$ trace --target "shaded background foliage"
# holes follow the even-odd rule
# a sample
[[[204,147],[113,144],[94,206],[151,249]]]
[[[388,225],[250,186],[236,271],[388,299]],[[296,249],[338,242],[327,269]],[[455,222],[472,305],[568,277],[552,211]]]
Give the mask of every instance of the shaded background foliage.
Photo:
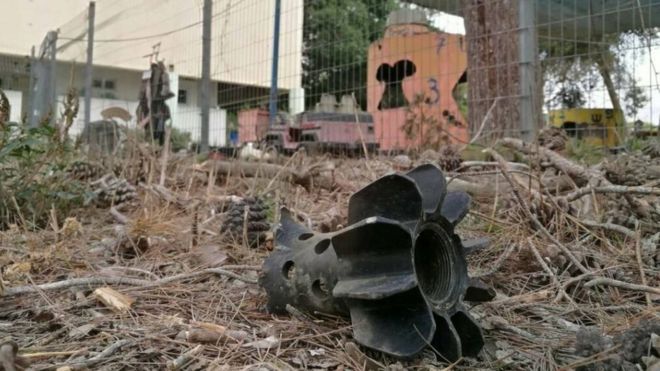
[[[359,105],[366,109],[367,51],[370,44],[381,37],[386,25],[387,18],[390,12],[399,6],[395,0],[306,0],[304,14],[303,53],[303,85],[306,89],[306,107],[313,107],[323,93],[348,94],[355,93]]]

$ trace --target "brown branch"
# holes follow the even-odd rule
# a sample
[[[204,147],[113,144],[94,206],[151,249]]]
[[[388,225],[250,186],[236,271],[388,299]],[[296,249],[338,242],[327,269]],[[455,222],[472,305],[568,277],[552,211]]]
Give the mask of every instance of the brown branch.
[[[544,157],[555,167],[573,178],[578,180],[585,184],[596,178],[605,180],[602,174],[590,168],[582,166],[572,161],[553,151],[543,147],[533,145],[514,138],[504,138],[499,140],[500,143],[507,147],[512,148],[528,155],[533,155],[538,154]]]
[[[612,279],[600,277],[592,280],[584,284],[585,287],[591,287],[600,285],[604,285],[616,287],[633,291],[639,291],[656,295],[660,295],[660,288],[652,287],[645,285],[634,284]]]
[[[463,161],[460,167],[455,171],[459,171],[473,167],[492,167],[496,168],[500,165],[496,162],[492,161]],[[510,168],[521,171],[529,171],[530,168],[527,164],[515,162],[507,162]]]
[[[532,145],[515,138],[504,138],[497,142],[528,155],[534,154],[538,154],[544,157],[555,167],[570,176],[582,185],[587,184],[591,186],[612,186],[612,183],[608,181],[602,173],[592,168],[580,165],[547,148]],[[638,215],[646,217],[650,216],[650,206],[646,201],[634,198],[629,193],[623,193],[624,197]]]
[[[611,185],[606,186],[595,187],[589,186],[581,188],[564,196],[567,201],[571,202],[591,193],[607,193],[630,194],[659,195],[660,195],[660,188],[654,188],[642,186],[631,186]]]
[[[617,232],[623,234],[628,237],[633,238],[636,236],[635,232],[625,227],[616,224],[610,223],[599,223],[595,221],[589,220],[580,220],[580,223],[588,227],[605,229]]]
[[[448,191],[463,191],[469,194],[474,197],[490,197],[495,195],[494,188],[489,186],[485,184],[479,184],[460,179],[456,177],[447,177],[447,187]]]
[[[85,369],[93,366],[105,360],[111,356],[115,353],[121,348],[132,342],[128,340],[118,340],[103,350],[103,351],[91,358],[83,361],[70,364],[63,364],[59,366],[68,366],[72,369]]]
[[[196,347],[185,353],[181,355],[174,360],[168,363],[167,368],[169,370],[177,370],[181,369],[192,360],[196,357],[197,354],[203,350],[203,345],[197,345]]]
[[[541,255],[534,245],[531,237],[527,238],[528,245],[533,254],[543,269],[550,277],[553,283],[557,288],[559,294],[558,298],[561,296],[565,297],[570,303],[575,305],[574,301],[566,292],[560,283],[556,275],[550,268],[543,259]]]
[[[119,211],[113,206],[110,209],[110,213],[116,220],[118,223],[126,225],[130,220],[127,216],[123,214]]]
[[[284,178],[289,180],[291,183],[299,185],[309,190],[313,184],[325,189],[332,190],[336,187],[335,180],[328,176],[324,176],[311,169],[296,170],[273,164],[268,164],[255,162],[237,161],[214,161],[212,164],[214,169],[217,174],[231,174],[242,175],[248,177],[254,177],[273,178],[280,175]]]

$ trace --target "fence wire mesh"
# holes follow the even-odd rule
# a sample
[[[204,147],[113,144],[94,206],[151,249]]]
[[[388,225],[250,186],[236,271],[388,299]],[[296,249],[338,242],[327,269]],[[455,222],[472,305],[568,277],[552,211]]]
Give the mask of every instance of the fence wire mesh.
[[[138,123],[136,115],[144,70],[159,61],[169,74],[172,97],[167,100],[174,130],[198,144],[206,134],[212,147],[242,146],[251,141],[271,150],[290,153],[300,150],[361,154],[365,152],[393,153],[441,148],[448,145],[489,144],[502,136],[516,136],[531,140],[545,126],[561,127],[569,136],[610,147],[625,145],[628,134],[642,132],[652,136],[660,116],[656,62],[660,56],[657,28],[660,18],[660,0],[604,0],[585,2],[574,0],[479,0],[437,2],[420,0],[284,0],[276,13],[276,0],[216,0],[212,2],[210,127],[208,134],[202,133],[201,102],[203,2],[119,1],[97,3],[94,26],[91,119],[101,120],[106,109],[120,106],[132,115],[123,123],[134,129]],[[72,9],[73,18],[57,28],[57,63],[55,84],[59,102],[71,86],[84,96],[89,13],[87,9]],[[6,58],[0,61],[0,84],[24,92],[30,68],[39,76],[44,52],[39,49],[34,61]],[[70,134],[77,135],[83,130],[84,120],[80,114]],[[278,63],[276,83],[272,83],[274,60]],[[268,112],[274,96],[277,113]],[[280,19],[279,33],[275,33],[275,17]],[[274,45],[280,46],[277,59],[273,56]]]

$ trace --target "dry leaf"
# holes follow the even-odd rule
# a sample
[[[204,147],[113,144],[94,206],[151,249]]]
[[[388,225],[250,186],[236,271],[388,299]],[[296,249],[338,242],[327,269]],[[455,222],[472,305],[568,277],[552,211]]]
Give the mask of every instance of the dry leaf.
[[[318,349],[310,349],[309,352],[311,356],[321,356],[325,354],[325,349],[321,348],[316,348]]]
[[[83,231],[83,228],[80,222],[74,217],[67,217],[65,220],[63,225],[59,232],[61,233],[64,238],[69,238],[81,235]]]
[[[4,279],[8,281],[12,281],[20,279],[24,277],[29,274],[32,269],[32,263],[25,261],[27,262],[22,262],[11,264],[6,267],[4,274]]]
[[[75,328],[70,331],[68,335],[70,338],[74,338],[83,337],[85,336],[96,327],[96,326],[97,325],[89,323],[91,324],[86,324]]]
[[[226,263],[228,259],[228,255],[217,246],[215,245],[205,245],[199,247],[196,252],[194,256],[194,260],[197,265],[205,267],[215,267],[220,266]]]
[[[224,333],[227,329],[225,326],[223,326],[211,323],[193,321],[192,320],[191,325],[202,328],[207,330],[216,332],[220,333]]]
[[[118,312],[125,312],[129,310],[134,301],[135,300],[125,295],[120,293],[109,287],[104,287],[98,288],[94,291],[94,296],[105,305],[109,307]]]
[[[268,349],[277,347],[280,344],[280,340],[274,336],[270,336],[266,338],[261,340],[260,340],[244,344],[243,347],[251,347],[257,349]]]

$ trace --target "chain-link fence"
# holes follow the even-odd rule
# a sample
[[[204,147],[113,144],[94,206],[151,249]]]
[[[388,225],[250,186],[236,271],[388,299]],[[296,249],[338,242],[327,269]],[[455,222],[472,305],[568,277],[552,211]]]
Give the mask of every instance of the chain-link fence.
[[[192,143],[206,142],[212,147],[231,147],[253,142],[262,147],[290,153],[299,149],[345,153],[418,151],[452,145],[484,144],[506,135],[532,140],[545,125],[561,128],[567,135],[599,146],[618,147],[634,133],[654,134],[660,118],[659,85],[655,62],[659,56],[657,27],[660,20],[660,1],[652,0],[470,0],[466,1],[390,0],[228,0],[177,2],[119,0],[95,4],[91,44],[90,9],[71,9],[74,18],[48,36],[32,61],[32,116],[43,115],[52,93],[61,98],[72,86],[83,96],[90,91],[90,121],[112,118],[134,128],[145,123],[144,116],[156,101],[166,102],[168,111],[160,115],[179,133],[189,135]],[[88,44],[93,46],[92,78],[85,84],[85,64],[88,58]],[[208,59],[204,59],[204,12],[210,22]],[[79,135],[85,124],[81,113],[70,134]],[[58,63],[48,63],[52,50],[48,45],[56,45]],[[155,84],[152,77],[167,72],[169,79]],[[140,98],[150,94],[146,109],[140,109]],[[210,84],[210,94],[200,94],[205,80]],[[208,95],[208,131],[203,124]],[[203,72],[205,63],[210,69],[206,80]],[[56,72],[56,78],[43,77]]]

